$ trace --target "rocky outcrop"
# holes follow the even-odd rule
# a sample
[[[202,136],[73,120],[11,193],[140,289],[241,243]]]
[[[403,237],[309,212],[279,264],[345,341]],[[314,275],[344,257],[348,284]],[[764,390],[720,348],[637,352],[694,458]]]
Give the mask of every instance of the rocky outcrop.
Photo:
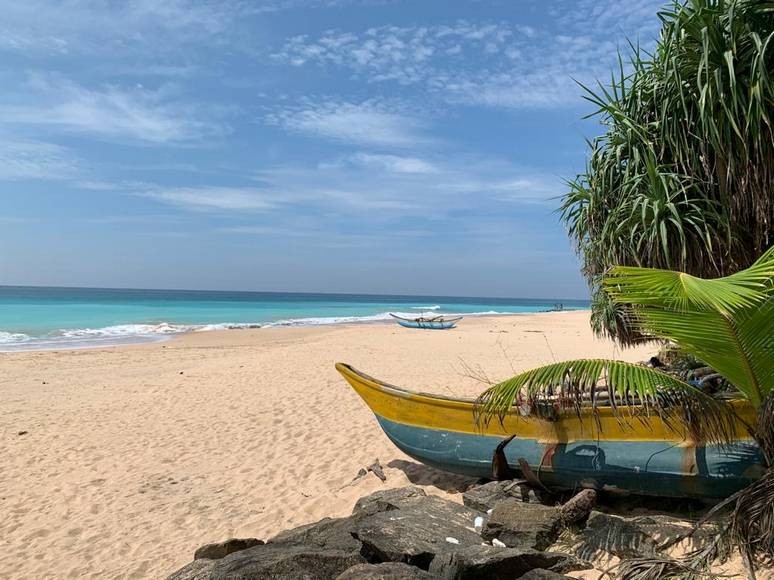
[[[466,506],[479,511],[486,512],[494,508],[496,504],[511,499],[529,503],[540,504],[549,501],[521,480],[508,480],[504,481],[493,481],[485,484],[472,487],[463,493],[463,502]]]
[[[388,510],[365,517],[358,523],[355,536],[362,544],[362,554],[370,561],[392,561],[405,562],[426,569],[438,554],[451,552],[467,546],[481,545],[482,538],[474,529],[474,522],[479,513],[459,505],[436,497],[426,497],[419,501],[412,501],[398,510]]]
[[[367,579],[470,580],[497,579],[555,580],[568,572],[592,567],[586,560],[602,555],[613,555],[624,558],[653,554],[660,539],[685,529],[685,522],[662,516],[627,518],[590,511],[596,503],[596,492],[584,490],[562,506],[542,505],[534,493],[524,491],[522,482],[494,482],[479,486],[464,493],[464,505],[427,495],[421,488],[413,487],[381,491],[360,499],[349,517],[324,520],[283,532],[263,543],[257,539],[230,540],[205,546],[196,551],[195,560],[170,576],[168,580],[234,580],[261,579],[284,580],[344,580]]]
[[[468,547],[457,551],[441,555],[432,561],[429,571],[449,580],[509,580],[521,577],[530,570],[551,568],[555,570],[566,571],[586,569],[589,565],[569,555],[528,549],[511,549],[482,545]]]
[[[357,565],[347,570],[335,579],[337,580],[443,580],[442,577],[429,573],[419,568],[402,563],[396,562],[388,562],[377,564],[363,564]]]
[[[243,539],[236,539],[232,538],[223,542],[208,544],[197,549],[194,555],[194,559],[220,559],[232,553],[252,547],[256,545],[262,545],[264,541],[253,538]]]
[[[485,540],[498,540],[508,547],[538,550],[544,550],[554,543],[562,530],[562,515],[558,508],[534,504],[524,503],[517,500],[510,499],[496,505],[493,510],[481,534]]]

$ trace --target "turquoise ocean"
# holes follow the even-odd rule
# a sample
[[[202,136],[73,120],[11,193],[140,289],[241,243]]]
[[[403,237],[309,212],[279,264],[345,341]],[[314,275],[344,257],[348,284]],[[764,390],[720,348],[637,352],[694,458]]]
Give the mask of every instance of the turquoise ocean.
[[[416,316],[421,313],[474,315],[531,313],[549,310],[560,302],[566,310],[589,308],[588,301],[560,299],[526,299],[377,295],[201,291],[69,288],[0,286],[0,351],[41,350],[106,346],[160,340],[178,333],[221,329],[269,326],[294,326],[387,321],[391,312],[404,316]]]

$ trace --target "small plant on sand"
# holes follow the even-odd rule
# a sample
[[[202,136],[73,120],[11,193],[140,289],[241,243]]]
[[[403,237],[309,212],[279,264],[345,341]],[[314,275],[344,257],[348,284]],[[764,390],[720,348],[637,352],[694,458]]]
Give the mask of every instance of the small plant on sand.
[[[738,396],[747,400],[757,410],[757,422],[746,426],[762,452],[765,472],[757,481],[714,507],[711,516],[728,507],[732,515],[721,524],[722,535],[739,546],[749,574],[754,579],[754,566],[774,564],[774,250],[773,246],[749,268],[723,278],[703,279],[675,271],[630,267],[614,267],[603,280],[603,287],[613,304],[627,304],[628,323],[647,339],[669,341],[711,366],[735,388]],[[526,404],[537,411],[550,405],[576,409],[585,404],[596,408],[599,390],[607,391],[611,407],[624,421],[632,407],[667,418],[677,429],[682,427],[697,441],[724,443],[734,439],[734,406],[715,399],[689,383],[657,369],[614,360],[587,359],[561,362],[524,372],[489,388],[479,397],[477,410],[479,423],[512,413],[513,406]],[[654,578],[641,566],[630,578]],[[671,570],[684,574],[687,563],[676,561]],[[701,555],[705,562],[719,553],[714,549]],[[670,568],[661,559],[659,575]]]

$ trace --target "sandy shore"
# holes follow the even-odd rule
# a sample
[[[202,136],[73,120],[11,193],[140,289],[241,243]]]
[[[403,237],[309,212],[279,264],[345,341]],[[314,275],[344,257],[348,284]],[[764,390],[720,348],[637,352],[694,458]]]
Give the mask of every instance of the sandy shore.
[[[98,350],[0,354],[0,418],[0,577],[17,578],[160,578],[188,562],[199,545],[233,536],[267,537],[283,529],[325,517],[348,515],[356,498],[386,486],[423,485],[428,492],[455,497],[468,480],[423,467],[397,451],[384,436],[369,410],[334,370],[333,363],[340,360],[397,385],[455,395],[477,395],[484,387],[465,375],[465,365],[479,367],[492,379],[501,379],[533,366],[572,357],[616,357],[634,361],[648,358],[650,350],[617,351],[611,343],[595,340],[588,327],[588,312],[560,313],[466,319],[456,330],[441,332],[408,330],[389,324],[243,330],[188,334],[169,342]],[[350,485],[357,471],[377,458],[386,469],[386,485],[371,474]]]

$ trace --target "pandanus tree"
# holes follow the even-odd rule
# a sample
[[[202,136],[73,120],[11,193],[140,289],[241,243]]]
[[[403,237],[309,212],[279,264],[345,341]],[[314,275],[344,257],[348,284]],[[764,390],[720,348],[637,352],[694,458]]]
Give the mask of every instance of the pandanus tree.
[[[717,370],[756,411],[757,421],[746,427],[761,449],[765,471],[761,478],[724,502],[735,506],[732,517],[723,530],[739,544],[750,571],[757,560],[774,564],[774,245],[749,268],[718,279],[701,279],[682,272],[623,266],[612,268],[601,284],[613,304],[627,304],[627,323],[648,339],[672,342]],[[722,444],[734,439],[734,406],[712,397],[693,385],[658,369],[614,360],[585,359],[561,362],[527,371],[489,388],[479,397],[477,410],[480,421],[501,420],[518,404],[539,411],[549,405],[575,409],[584,404],[596,407],[599,391],[607,391],[605,401],[625,419],[633,407],[671,419],[676,428],[687,425],[691,437]]]
[[[613,301],[602,285],[602,275],[615,265],[676,269],[701,277],[725,276],[748,266],[774,242],[774,2],[767,0],[686,0],[661,11],[662,31],[652,53],[632,44],[630,63],[624,61],[609,83],[585,90],[606,132],[589,143],[590,155],[586,170],[572,181],[560,210],[581,258],[582,269],[592,288],[592,326],[598,334],[609,335],[625,346],[643,339],[629,323],[626,304]]]

